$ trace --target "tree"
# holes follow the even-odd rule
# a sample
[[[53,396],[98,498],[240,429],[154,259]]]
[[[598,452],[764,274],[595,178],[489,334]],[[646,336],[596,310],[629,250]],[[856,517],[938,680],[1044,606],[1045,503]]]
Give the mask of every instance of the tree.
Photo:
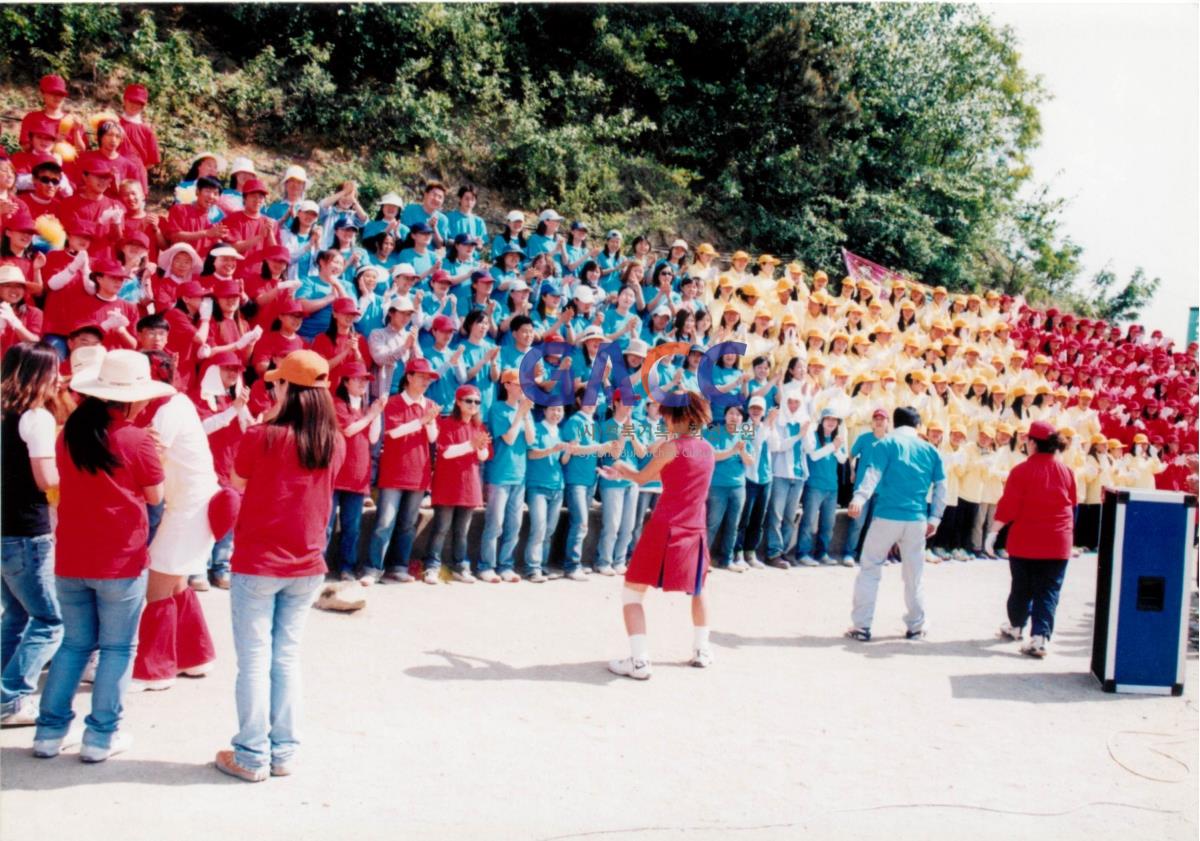
[[[1111,323],[1130,322],[1136,318],[1142,307],[1152,299],[1161,282],[1161,278],[1147,278],[1142,267],[1137,267],[1128,281],[1118,289],[1116,275],[1109,267],[1105,267],[1093,277],[1090,283],[1091,288],[1086,307],[1090,314]]]

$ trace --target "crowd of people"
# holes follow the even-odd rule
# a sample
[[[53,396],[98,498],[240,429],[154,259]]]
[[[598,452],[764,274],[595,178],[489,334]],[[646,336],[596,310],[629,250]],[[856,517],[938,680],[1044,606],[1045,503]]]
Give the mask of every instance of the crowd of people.
[[[76,655],[53,659],[54,704],[43,705],[39,741],[64,737],[63,704],[88,668],[84,653],[120,637],[125,657],[100,657],[94,701],[108,711],[89,719],[93,757],[108,756],[119,715],[118,671],[133,659],[132,676],[148,689],[169,686],[178,673],[203,674],[213,652],[193,590],[231,587],[243,608],[238,660],[271,660],[255,624],[268,603],[298,605],[327,568],[346,581],[440,584],[443,558],[453,581],[494,583],[623,575],[663,487],[644,471],[675,433],[664,412],[674,394],[703,393],[712,406],[712,422],[691,431],[714,451],[704,516],[711,566],[736,571],[858,563],[876,502],[869,492],[838,546],[835,515],[860,492],[877,444],[889,438],[896,409],[915,409],[914,435],[938,453],[945,472],[938,527],[920,551],[928,563],[1001,556],[1006,532],[990,541],[1007,476],[1024,458],[1033,424],[1051,425],[1075,485],[1074,548],[1095,548],[1103,487],[1196,489],[1197,347],[1178,350],[1160,334],[1033,306],[1000,291],[954,292],[901,277],[851,272],[838,280],[794,262],[675,239],[660,252],[648,236],[591,230],[551,209],[509,212],[497,231],[476,213],[477,188],[430,181],[409,197],[391,191],[365,208],[352,181],[317,197],[301,164],[270,184],[249,159],[197,153],[160,214],[148,205],[148,173],[162,162],[142,85],[126,86],[120,110],[85,119],[67,109],[65,80],[47,75],[39,85],[44,104],[21,122],[20,148],[0,155],[0,347],[4,360],[4,716],[12,724],[38,719],[27,703],[40,670],[58,645],[69,602],[45,567],[52,556],[59,576],[128,581],[150,568],[141,585],[70,595],[92,629],[61,644]],[[242,731],[226,764],[261,772],[270,710],[259,679],[238,679]],[[248,589],[231,576],[279,576],[290,560],[301,559],[303,586]],[[329,388],[329,440],[300,421],[321,414],[309,392]],[[598,499],[601,529],[594,554],[584,554],[589,518]],[[434,510],[423,558],[413,557],[422,510]],[[468,541],[471,517],[483,508],[480,545]],[[92,536],[104,531],[115,543],[100,560]],[[329,476],[310,487],[295,487],[318,468]],[[529,531],[522,559],[514,555],[526,517]],[[20,558],[26,572],[10,581],[9,558]],[[565,508],[563,549],[553,551]],[[287,748],[271,760],[286,772]]]

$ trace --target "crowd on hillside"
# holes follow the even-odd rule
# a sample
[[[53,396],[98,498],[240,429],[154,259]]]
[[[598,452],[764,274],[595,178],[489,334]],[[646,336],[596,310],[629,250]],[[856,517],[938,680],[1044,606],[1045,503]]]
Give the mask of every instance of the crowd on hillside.
[[[332,572],[345,580],[440,583],[443,556],[456,582],[512,582],[622,574],[662,485],[631,480],[670,437],[663,407],[677,394],[701,392],[712,406],[713,423],[693,430],[715,450],[705,516],[711,564],[731,571],[856,563],[871,516],[870,502],[835,550],[834,516],[852,497],[898,409],[916,409],[921,437],[938,449],[945,471],[945,512],[925,551],[928,562],[997,556],[1004,544],[988,538],[1009,471],[1024,460],[1031,424],[1047,421],[1068,444],[1062,456],[1076,483],[1075,547],[1096,547],[1102,489],[1117,486],[1196,491],[1197,347],[1178,350],[1160,334],[1044,309],[992,289],[973,294],[854,271],[837,281],[797,263],[675,239],[659,252],[647,236],[593,231],[551,209],[509,212],[497,231],[475,213],[477,189],[429,181],[413,196],[391,191],[365,208],[352,181],[317,197],[300,163],[269,184],[249,159],[195,154],[164,215],[147,209],[147,173],[162,162],[142,85],[127,86],[119,111],[85,119],[65,108],[66,82],[48,75],[39,84],[44,106],[22,119],[18,148],[0,152],[0,348],[3,364],[4,723],[32,723],[26,703],[67,619],[71,657],[56,657],[39,721],[40,756],[58,753],[69,720],[71,696],[95,647],[124,654],[100,660],[88,758],[113,753],[123,668],[149,689],[206,669],[214,654],[194,591],[231,586],[231,570],[274,582]],[[239,712],[260,741],[258,691],[239,675]],[[286,598],[286,592],[241,594],[233,578],[235,624],[255,615],[254,597]],[[422,558],[412,557],[421,509],[433,507],[432,532]],[[594,554],[583,550],[596,498],[601,529]],[[474,510],[485,519],[478,546],[467,540]],[[526,517],[529,531],[523,559],[514,555]],[[551,551],[565,509],[563,551]],[[376,509],[370,534],[360,528],[367,507]],[[249,647],[257,632],[247,624],[237,643]],[[320,433],[326,414],[337,440]]]

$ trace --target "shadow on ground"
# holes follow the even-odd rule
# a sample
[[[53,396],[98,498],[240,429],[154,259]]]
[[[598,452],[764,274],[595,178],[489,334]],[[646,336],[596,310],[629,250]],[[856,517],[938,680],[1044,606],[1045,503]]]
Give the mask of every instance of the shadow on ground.
[[[424,680],[509,681],[562,682],[592,685],[605,685],[621,679],[608,671],[606,661],[590,661],[571,663],[543,664],[520,667],[514,667],[500,661],[438,650],[424,653],[445,659],[445,665],[430,665],[410,667],[404,671],[406,675]]]
[[[124,757],[98,764],[84,764],[79,760],[77,752],[69,751],[53,759],[36,759],[28,748],[9,747],[0,749],[0,763],[4,770],[4,790],[41,791],[119,783],[133,783],[144,784],[150,781],[159,786],[208,786],[240,785],[240,781],[224,776],[216,771],[211,763],[199,764],[143,760]]]

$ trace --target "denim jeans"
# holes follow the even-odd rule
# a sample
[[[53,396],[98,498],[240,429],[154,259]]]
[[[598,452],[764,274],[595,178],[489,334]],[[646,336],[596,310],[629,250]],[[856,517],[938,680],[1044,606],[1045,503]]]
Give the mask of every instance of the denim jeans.
[[[148,531],[147,545],[150,545],[153,541],[165,512],[165,501],[157,504],[147,504]]]
[[[237,762],[245,768],[262,769],[272,763],[283,764],[291,759],[299,743],[297,732],[301,695],[300,662],[300,644],[304,627],[316,594],[324,580],[322,575],[285,578],[235,573],[232,577],[230,596],[231,621],[238,668],[235,690],[239,729],[232,742]]]
[[[12,712],[20,698],[36,691],[41,670],[59,648],[63,634],[63,621],[57,598],[54,577],[54,535],[47,534],[34,537],[5,537],[0,543],[0,610],[0,671],[0,715]]]
[[[95,579],[56,577],[56,587],[64,625],[62,645],[52,660],[42,695],[35,740],[65,737],[74,716],[73,701],[91,653],[98,648],[100,653],[91,695],[91,712],[85,720],[84,744],[107,749],[120,724],[123,696],[129,684],[137,645],[139,624],[144,605],[148,574],[145,570],[137,578]]]
[[[601,487],[600,494],[603,516],[596,565],[597,569],[611,568],[614,563],[625,564],[631,542],[637,506],[638,486],[632,483],[627,486]]]
[[[362,513],[365,499],[364,494],[341,490],[333,490],[330,518],[327,527],[327,546],[332,539],[336,520],[340,525],[337,556],[340,560],[340,570],[344,572],[352,572],[357,564],[358,546]],[[327,551],[326,555],[327,559],[332,559],[333,551]],[[334,570],[331,563],[329,569]]]
[[[229,532],[215,542],[209,564],[209,572],[214,576],[228,576],[230,572],[230,564],[233,552],[233,540],[234,532],[232,527]]]
[[[548,557],[561,511],[563,496],[563,489],[553,490],[546,488],[530,486],[526,488],[526,502],[529,512],[530,525],[526,548],[526,570],[529,575],[544,570],[548,567]]]
[[[409,567],[424,490],[380,489],[377,504],[376,520],[369,547],[368,562],[374,570],[384,570],[386,557],[388,570],[399,568],[407,571]],[[393,531],[398,526],[400,530],[393,543],[392,539]]]
[[[737,537],[737,527],[745,503],[746,491],[745,485],[734,487],[711,487],[707,499],[707,532],[709,549],[714,565],[728,566],[731,561]],[[720,545],[716,542],[719,533],[721,537]]]
[[[851,556],[857,560],[859,556],[859,545],[862,541],[861,537],[869,526],[873,515],[875,497],[873,494],[867,501],[858,517],[849,519],[845,540],[842,550],[842,557]]]
[[[735,545],[735,552],[756,552],[764,536],[771,485],[747,481],[745,485],[745,498],[738,524]]]
[[[827,490],[815,488],[810,485],[805,487],[803,498],[803,511],[796,551],[796,557],[829,555],[837,509],[837,489]],[[814,545],[814,532],[817,536]]]
[[[468,547],[468,536],[473,510],[471,507],[435,505],[433,527],[423,568],[427,571],[440,569],[443,550],[447,534],[453,531],[452,559],[456,569],[463,570],[469,569],[470,561],[467,555]]]
[[[486,489],[486,500],[485,519],[481,542],[480,570],[496,569],[509,572],[515,564],[514,553],[519,537],[524,499],[524,484],[487,484]],[[497,556],[497,543],[500,551]]]
[[[773,477],[768,510],[767,535],[767,558],[774,558],[784,555],[791,543],[796,512],[799,505],[804,485],[804,480]]]
[[[1067,566],[1067,560],[1030,560],[1009,557],[1009,562],[1012,579],[1010,594],[1007,601],[1007,611],[1010,624],[1016,628],[1022,628],[1028,618],[1032,617],[1031,634],[1042,636],[1049,640],[1052,634],[1056,609]]]
[[[588,531],[590,505],[594,492],[594,485],[567,484],[565,488],[565,496],[568,514],[568,526],[563,567],[564,573],[570,573],[581,565],[582,550]]]

